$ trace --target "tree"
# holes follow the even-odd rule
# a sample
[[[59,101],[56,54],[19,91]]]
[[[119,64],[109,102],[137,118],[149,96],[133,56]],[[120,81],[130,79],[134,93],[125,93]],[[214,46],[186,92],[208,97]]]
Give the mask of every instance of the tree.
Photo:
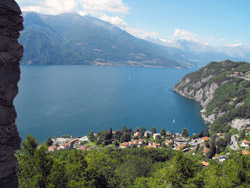
[[[52,145],[53,143],[52,139],[49,137],[46,142],[46,144],[48,147]]]
[[[153,126],[152,125],[151,131],[154,135],[156,132],[156,128]]]
[[[91,130],[88,135],[88,139],[92,142],[94,142],[96,139],[92,130]]]
[[[202,129],[198,136],[200,138],[204,137],[203,131]]]
[[[141,133],[142,137],[146,131],[146,128],[142,127],[141,126],[139,132]]]
[[[157,143],[161,143],[162,141],[161,136],[159,135],[157,135],[155,139],[155,140]]]
[[[162,136],[165,136],[166,134],[166,132],[164,128],[162,128],[160,132],[161,137]]]
[[[26,138],[27,139],[23,141],[22,146],[23,144],[22,152],[28,155],[34,156],[34,154],[36,150],[38,145],[38,141],[36,139],[33,135],[27,135]]]
[[[209,137],[209,129],[207,127],[206,131],[205,136]]]
[[[124,126],[122,130],[122,134],[127,133],[129,132],[126,126]]]
[[[136,127],[135,130],[135,132],[139,132],[139,127]]]
[[[182,133],[181,133],[183,137],[188,137],[189,135],[188,130],[185,128],[183,128]]]
[[[124,133],[121,137],[120,142],[127,142],[131,140],[131,137],[129,133]]]

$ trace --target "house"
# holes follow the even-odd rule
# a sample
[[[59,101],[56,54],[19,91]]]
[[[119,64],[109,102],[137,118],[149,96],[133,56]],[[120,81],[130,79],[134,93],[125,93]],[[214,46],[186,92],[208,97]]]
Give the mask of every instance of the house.
[[[153,139],[156,139],[157,136],[161,136],[160,137],[162,136],[158,133],[154,133],[156,134],[153,134]]]
[[[156,148],[160,148],[160,144],[158,143],[153,143],[153,147]]]
[[[210,150],[210,149],[205,147],[203,150],[203,155],[206,155]]]
[[[70,148],[70,144],[69,143],[65,143],[61,145],[60,148],[63,149],[69,149]]]
[[[125,149],[123,148],[128,148],[129,146],[130,145],[126,142],[120,144],[120,148]]]
[[[149,136],[149,137],[153,135],[154,134],[150,131],[146,131],[144,134],[145,137]]]
[[[88,149],[88,146],[86,145],[81,147],[80,146],[80,150],[84,151]]]
[[[250,143],[248,140],[243,140],[240,146],[243,148],[248,148]]]
[[[166,145],[169,146],[173,144],[173,141],[168,139],[166,139],[165,142]]]
[[[153,148],[153,146],[149,145],[147,146],[143,147],[148,149],[150,148]]]
[[[203,137],[200,139],[204,142],[206,142],[210,140],[210,138],[206,136],[204,137]]]
[[[168,131],[167,130],[166,137],[170,138],[172,135],[172,133]]]
[[[223,155],[219,156],[219,162],[223,162],[223,161],[227,160],[227,157]]]
[[[138,148],[140,148],[144,145],[143,144],[138,142],[139,143],[137,143],[134,145]]]
[[[135,132],[137,133],[134,133],[134,137],[139,137],[139,138],[143,135],[139,132]]]
[[[133,142],[129,141],[131,142],[128,142],[128,146],[131,148],[133,148],[135,146]]]
[[[250,153],[249,151],[245,150],[243,150],[242,153],[244,155],[249,155]]]
[[[180,145],[175,147],[175,150],[181,151],[182,150],[188,147],[187,146],[186,144],[182,144]]]
[[[250,127],[248,127],[247,126],[246,131],[250,132]]]
[[[53,145],[49,147],[48,148],[49,153],[50,152],[55,152],[53,151],[57,150],[57,146]]]
[[[139,139],[138,142],[142,144],[144,144],[144,139]]]
[[[205,167],[209,167],[209,162],[201,161],[202,165]]]

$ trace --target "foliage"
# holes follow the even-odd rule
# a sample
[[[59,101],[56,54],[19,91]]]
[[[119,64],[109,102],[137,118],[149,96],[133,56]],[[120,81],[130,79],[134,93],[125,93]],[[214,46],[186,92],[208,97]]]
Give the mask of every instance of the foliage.
[[[189,135],[188,130],[185,128],[183,128],[182,133],[181,133],[183,137],[188,137]]]

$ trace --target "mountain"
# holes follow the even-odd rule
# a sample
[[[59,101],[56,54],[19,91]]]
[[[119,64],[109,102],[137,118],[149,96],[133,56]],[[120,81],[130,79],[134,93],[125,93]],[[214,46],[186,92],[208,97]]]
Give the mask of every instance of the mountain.
[[[161,39],[148,37],[145,40],[152,42],[156,44],[174,48],[179,49],[183,51],[183,53],[189,53],[189,55],[195,55],[196,59],[193,60],[202,65],[209,63],[207,62],[216,61],[221,61],[226,59],[230,59],[233,61],[250,61],[250,46],[240,44],[230,45],[213,46],[208,44],[196,41],[188,40],[173,40],[169,41]]]
[[[79,64],[114,65],[148,66],[170,67],[177,68],[191,66],[191,61],[183,55],[183,51],[182,50],[155,44],[135,37],[123,30],[109,23],[91,16],[81,16],[75,13],[66,13],[58,15],[45,15],[32,12],[23,12],[25,30],[21,34],[20,43],[23,44],[25,49],[21,64],[44,64],[48,65],[57,64]]]
[[[231,128],[236,128],[241,131],[246,125],[250,124],[250,64],[245,62],[234,62],[227,60],[228,61],[217,62],[213,62],[202,68],[198,71],[187,75],[174,87],[174,91],[184,96],[195,100],[201,103],[203,109],[201,112],[204,120],[211,124],[210,127],[210,131],[213,133],[223,132],[227,132],[231,130]]]

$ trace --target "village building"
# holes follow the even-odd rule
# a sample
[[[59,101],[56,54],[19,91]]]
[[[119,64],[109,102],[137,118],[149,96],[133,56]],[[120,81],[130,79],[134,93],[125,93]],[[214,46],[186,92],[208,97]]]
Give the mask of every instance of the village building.
[[[187,145],[186,144],[182,144],[177,146],[173,149],[180,151],[182,151],[182,150],[187,148]]]
[[[124,149],[129,147],[129,144],[126,142],[120,144],[120,148]]]
[[[201,161],[202,165],[205,167],[209,167],[209,162]]]
[[[69,143],[65,143],[61,145],[58,147],[61,149],[69,149],[70,148],[70,144]]]
[[[156,139],[157,136],[160,136],[161,137],[160,133],[157,133],[153,134],[153,139]]]
[[[173,144],[173,141],[168,139],[166,139],[165,142],[166,146],[169,146]]]
[[[57,146],[53,145],[51,146],[49,146],[48,149],[49,152],[55,152],[53,151],[57,150]]]
[[[248,148],[250,143],[249,141],[244,139],[241,144],[240,146],[243,148]]]
[[[244,155],[249,155],[250,152],[246,150],[243,150],[242,153]]]
[[[227,157],[223,155],[220,155],[219,158],[219,162],[223,162],[223,161],[227,160]]]
[[[88,146],[86,145],[79,148],[79,149],[83,151],[87,150],[88,148]]]
[[[207,154],[210,150],[210,149],[205,147],[203,150],[203,155],[207,155]]]
[[[201,140],[202,142],[206,142],[210,140],[210,138],[206,136],[204,137],[202,137]]]
[[[146,131],[144,134],[144,137],[150,136],[149,137],[153,135],[154,134],[150,131]]]
[[[160,144],[159,143],[155,143],[154,141],[153,146],[155,148],[160,148]]]
[[[136,132],[135,134],[134,132],[134,137],[138,137],[141,138],[142,134],[140,132]]]

